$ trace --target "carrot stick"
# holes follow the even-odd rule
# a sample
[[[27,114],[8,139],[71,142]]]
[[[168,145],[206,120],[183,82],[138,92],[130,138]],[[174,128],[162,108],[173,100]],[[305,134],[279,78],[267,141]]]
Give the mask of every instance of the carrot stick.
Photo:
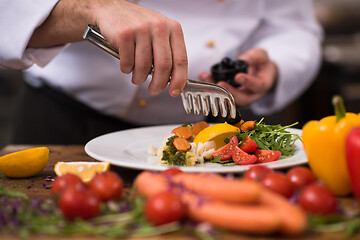
[[[182,126],[180,126],[178,127],[174,129],[173,129],[171,133],[172,133],[180,137],[182,137],[186,139],[190,138],[191,136],[192,138],[192,130],[190,128]]]
[[[230,179],[217,174],[201,173],[182,173],[175,175],[172,179],[173,182],[183,185],[186,188],[197,193],[217,200],[238,203],[255,203],[259,201],[260,194],[262,187],[256,182],[251,180],[239,179]]]
[[[184,138],[182,137],[178,137],[174,139],[173,144],[174,146],[178,151],[187,152],[191,147],[190,143]]]
[[[287,199],[282,196],[265,189],[261,191],[260,204],[271,207],[275,210],[277,215],[281,218],[281,232],[285,235],[291,236],[298,235],[304,232],[306,227],[307,220],[306,215],[302,209],[298,206],[289,202]]]

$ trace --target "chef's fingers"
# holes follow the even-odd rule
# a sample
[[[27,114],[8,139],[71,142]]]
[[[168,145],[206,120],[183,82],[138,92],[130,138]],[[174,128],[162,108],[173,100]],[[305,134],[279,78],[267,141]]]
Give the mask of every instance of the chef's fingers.
[[[239,84],[241,89],[247,89],[253,92],[262,93],[262,92],[266,92],[271,88],[273,83],[270,78],[262,77],[257,77],[244,73],[238,73],[235,77],[235,81]]]
[[[250,104],[259,99],[262,95],[249,90],[250,89],[242,88],[243,87],[236,88],[224,81],[222,81],[217,83],[218,85],[223,87],[227,89],[233,96],[237,105],[242,107],[250,105]]]
[[[136,42],[135,55],[135,63],[132,76],[132,82],[135,84],[141,84],[145,82],[148,77],[149,73],[151,72],[152,62],[152,53],[151,40],[149,36],[149,30],[145,28],[142,32],[138,33]]]
[[[152,44],[154,63],[154,71],[151,82],[149,86],[148,91],[150,95],[155,96],[159,94],[167,85],[170,78],[171,71],[173,62],[172,61],[172,56],[170,42],[170,35],[168,27],[166,21],[158,21],[157,26],[153,28],[152,37],[153,35]]]
[[[134,54],[135,46],[135,36],[133,31],[123,31],[117,35],[118,37],[119,38],[114,40],[118,42],[117,47],[118,45],[119,49],[120,68],[123,73],[130,73],[133,71],[134,65],[134,58],[135,52]]]
[[[206,72],[200,72],[198,76],[200,80],[206,82],[211,83],[215,83],[215,81],[213,79],[211,74]]]
[[[241,59],[247,61],[249,65],[260,65],[265,63],[269,61],[269,58],[267,53],[264,49],[258,48],[252,48],[240,56],[239,55],[239,59]]]
[[[172,59],[173,65],[172,63],[171,79],[169,87],[169,94],[174,97],[177,97],[183,90],[186,84],[187,80],[187,76],[188,64],[186,48],[182,30],[180,25],[178,22],[172,21],[173,32],[170,36],[170,42],[172,54]]]

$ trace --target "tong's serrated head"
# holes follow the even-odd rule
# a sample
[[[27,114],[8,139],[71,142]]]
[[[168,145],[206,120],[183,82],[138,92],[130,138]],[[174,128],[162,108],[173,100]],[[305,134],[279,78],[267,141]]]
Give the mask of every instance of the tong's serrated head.
[[[219,110],[222,117],[227,117],[229,114],[232,118],[236,118],[236,108],[235,101],[232,95],[224,88],[215,84],[201,82],[190,80],[188,80],[186,85],[181,95],[185,111],[189,114],[193,111],[194,115],[204,114],[202,115],[208,116],[211,110],[212,115],[216,117],[219,115]]]

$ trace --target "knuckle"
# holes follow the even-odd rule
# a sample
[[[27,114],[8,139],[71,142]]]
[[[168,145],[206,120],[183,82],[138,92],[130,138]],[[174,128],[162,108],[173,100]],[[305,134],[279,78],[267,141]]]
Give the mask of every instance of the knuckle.
[[[169,71],[172,67],[172,59],[169,57],[165,57],[160,60],[162,61],[157,62],[156,67],[158,70],[163,71]]]
[[[172,30],[177,31],[182,31],[182,29],[181,25],[178,21],[172,20],[169,21],[169,22]]]
[[[117,35],[119,39],[124,40],[129,40],[133,38],[134,34],[134,30],[131,28],[124,28],[120,31],[119,31]]]
[[[178,58],[174,59],[174,63],[173,63],[175,67],[181,67],[179,68],[187,67],[188,63],[188,61],[187,57],[180,57],[182,58]]]
[[[158,18],[152,22],[153,30],[154,28],[155,33],[161,35],[167,32],[167,24],[165,20],[160,18]]]

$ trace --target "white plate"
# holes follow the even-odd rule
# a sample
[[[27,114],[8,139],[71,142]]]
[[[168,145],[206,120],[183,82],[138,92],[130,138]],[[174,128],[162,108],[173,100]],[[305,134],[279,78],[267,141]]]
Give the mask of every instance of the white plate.
[[[97,160],[110,162],[111,164],[122,167],[143,170],[153,170],[162,171],[170,166],[158,163],[157,157],[148,155],[147,150],[150,145],[158,147],[166,135],[170,134],[171,130],[180,125],[164,125],[160,126],[138,128],[110,133],[98,137],[88,142],[85,146],[85,150],[88,155]],[[188,172],[210,172],[229,173],[242,172],[248,169],[251,165],[224,166],[216,163],[206,163],[190,167],[181,167],[182,170]],[[279,169],[307,163],[307,159],[301,141],[299,140],[295,143],[296,147],[295,155],[289,158],[279,159],[278,161],[262,164],[274,169]],[[292,128],[288,128],[289,132],[301,135],[301,130]]]

